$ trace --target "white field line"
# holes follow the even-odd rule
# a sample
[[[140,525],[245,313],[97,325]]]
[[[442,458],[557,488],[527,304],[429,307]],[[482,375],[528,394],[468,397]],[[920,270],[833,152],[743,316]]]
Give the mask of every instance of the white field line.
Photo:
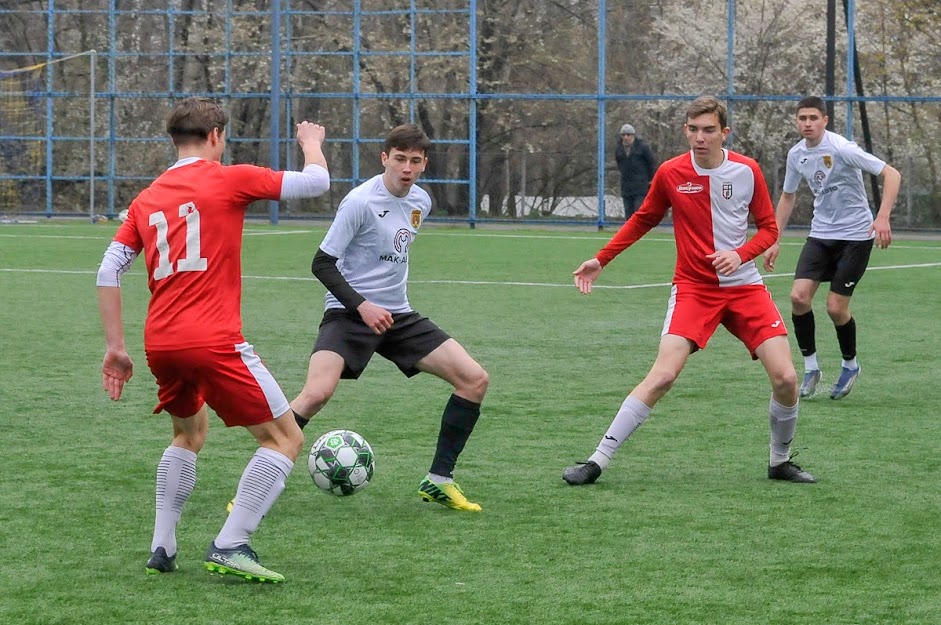
[[[488,281],[466,280],[408,280],[412,284],[445,284],[481,286],[509,286],[555,288],[574,288],[574,282],[558,283],[526,282],[520,281]],[[0,268],[0,273],[48,274],[69,275],[97,275],[96,271],[90,270],[30,269],[14,268]],[[593,285],[593,289],[627,290],[668,287],[672,284],[668,282],[660,282],[632,285],[611,285],[597,284]],[[941,267],[941,262],[916,264],[881,266],[869,266],[867,271],[917,269],[922,268]],[[243,279],[250,280],[293,281],[310,281],[316,279],[312,276],[273,276],[243,275]],[[793,277],[794,273],[775,273],[762,275],[765,279]],[[132,272],[127,272],[127,276],[144,276],[142,272]]]
[[[478,231],[470,232],[437,232],[433,230],[421,232],[421,238],[432,237],[438,237],[514,239],[575,240],[595,241],[604,244],[613,234],[606,233],[602,236],[561,234],[557,235],[487,233]],[[110,240],[111,234],[105,236],[75,235],[35,234],[27,233],[0,233],[0,238],[98,240],[104,243]],[[245,229],[244,236],[274,236],[320,234],[326,230],[298,229],[279,231]],[[892,248],[919,250],[941,250],[940,246],[920,245],[912,243],[893,243]],[[655,236],[646,236],[637,243],[673,243],[674,238],[670,236],[661,237]],[[803,246],[803,241],[783,241],[781,246],[798,247]]]

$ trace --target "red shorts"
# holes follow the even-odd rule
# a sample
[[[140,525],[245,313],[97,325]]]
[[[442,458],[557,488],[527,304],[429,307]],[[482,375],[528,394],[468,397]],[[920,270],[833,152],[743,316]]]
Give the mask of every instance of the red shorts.
[[[683,284],[673,285],[662,333],[676,335],[689,339],[700,349],[704,349],[720,323],[745,344],[753,359],[757,358],[755,350],[769,338],[787,335],[786,325],[766,286],[762,284],[728,287]]]
[[[254,425],[270,421],[288,411],[290,406],[282,390],[248,342],[230,346],[201,347],[176,350],[147,351],[146,356],[148,365],[156,378],[158,389],[158,403],[154,410],[155,414],[164,410],[175,417],[187,418],[196,414],[204,403],[209,405],[228,427]]]

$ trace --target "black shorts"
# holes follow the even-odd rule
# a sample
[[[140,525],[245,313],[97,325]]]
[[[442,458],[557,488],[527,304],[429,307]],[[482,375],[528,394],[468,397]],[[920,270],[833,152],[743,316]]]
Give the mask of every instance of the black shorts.
[[[866,270],[874,243],[873,239],[861,241],[831,240],[808,237],[800,255],[795,272],[795,279],[806,279],[818,282],[830,282],[830,291],[845,296],[851,296]]]
[[[366,367],[373,354],[377,353],[394,363],[406,376],[411,377],[419,373],[416,364],[451,337],[427,318],[416,312],[393,313],[393,326],[382,335],[376,335],[362,320],[359,314],[340,309],[330,309],[325,312],[319,328],[319,333],[313,347],[313,352],[331,351],[340,355],[346,363],[341,377],[345,379],[357,379]]]

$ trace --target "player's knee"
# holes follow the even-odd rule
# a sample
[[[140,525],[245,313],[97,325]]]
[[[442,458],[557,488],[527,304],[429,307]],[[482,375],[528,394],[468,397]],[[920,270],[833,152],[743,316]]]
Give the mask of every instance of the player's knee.
[[[460,387],[456,387],[455,391],[460,395],[478,403],[481,403],[487,391],[489,384],[489,373],[484,369],[478,365],[474,371],[473,371],[461,382]]]
[[[841,325],[847,322],[850,316],[848,309],[842,302],[832,302],[828,301],[827,306],[827,313],[834,324]]]
[[[796,397],[798,385],[796,370],[792,368],[774,372],[771,376],[772,385],[775,396],[788,397],[792,395]]]
[[[790,298],[792,309],[799,314],[806,312],[811,308],[811,299],[807,293],[792,291]]]
[[[305,386],[301,392],[297,399],[303,409],[298,411],[304,415],[314,414],[320,410],[332,398],[335,388],[330,388],[310,386]]]

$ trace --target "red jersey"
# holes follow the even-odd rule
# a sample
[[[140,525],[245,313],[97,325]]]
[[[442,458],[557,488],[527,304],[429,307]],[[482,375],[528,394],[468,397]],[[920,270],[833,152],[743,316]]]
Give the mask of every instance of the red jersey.
[[[761,169],[753,159],[724,149],[725,159],[720,166],[712,170],[699,167],[690,152],[666,161],[656,172],[649,191],[641,207],[596,256],[603,266],[662,221],[667,210],[672,207],[677,258],[673,283],[688,283],[726,287],[763,283],[754,260],[778,239],[774,210]],[[735,250],[744,262],[731,276],[720,276],[707,256],[718,250]],[[759,231],[751,240],[747,240],[749,214],[753,219]]]
[[[118,230],[114,240],[144,254],[151,297],[145,325],[144,344],[147,350],[181,349],[243,342],[240,313],[242,232],[246,207],[251,202],[262,199],[276,200],[280,198],[283,173],[251,165],[228,166],[200,159],[173,167],[162,174],[130,204],[126,220]]]

